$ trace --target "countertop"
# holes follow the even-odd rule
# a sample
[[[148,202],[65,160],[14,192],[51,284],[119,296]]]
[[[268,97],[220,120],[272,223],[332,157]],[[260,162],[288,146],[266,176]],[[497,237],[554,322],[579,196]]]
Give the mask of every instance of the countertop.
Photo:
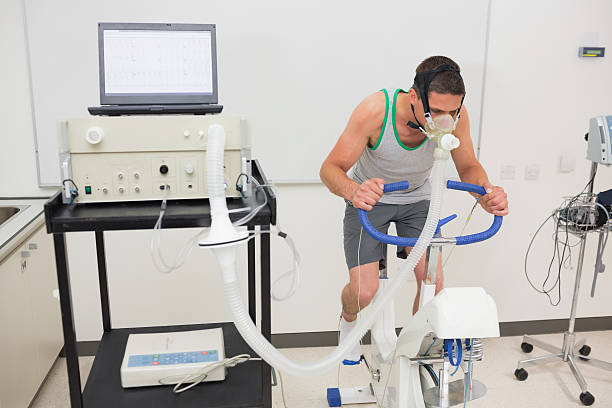
[[[30,235],[40,227],[44,222],[43,207],[49,198],[42,197],[40,198],[0,198],[0,206],[5,206],[26,207],[13,216],[0,226],[0,262],[24,241]]]

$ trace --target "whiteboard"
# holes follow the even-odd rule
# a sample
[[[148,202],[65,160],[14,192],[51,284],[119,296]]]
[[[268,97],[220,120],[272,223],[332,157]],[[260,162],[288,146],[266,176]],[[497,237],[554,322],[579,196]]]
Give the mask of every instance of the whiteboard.
[[[407,89],[411,86],[416,65],[430,55],[448,55],[460,64],[467,90],[466,105],[470,114],[473,145],[478,146],[489,0],[462,2],[449,0],[427,1],[398,1],[316,0],[297,2],[278,0],[243,1],[183,0],[172,2],[158,0],[107,0],[103,1],[63,0],[24,0],[32,79],[35,125],[38,148],[41,185],[60,184],[55,124],[57,119],[89,115],[86,107],[99,105],[97,22],[116,22],[215,23],[217,28],[219,103],[224,105],[224,112],[242,114],[249,119],[253,141],[253,157],[259,159],[268,177],[276,181],[316,181],[321,164],[341,134],[352,111],[365,96],[385,87]]]

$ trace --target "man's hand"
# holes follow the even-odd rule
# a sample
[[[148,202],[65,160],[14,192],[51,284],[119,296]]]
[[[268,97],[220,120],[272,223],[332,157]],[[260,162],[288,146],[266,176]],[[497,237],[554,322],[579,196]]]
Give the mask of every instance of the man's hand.
[[[507,195],[503,188],[498,186],[493,186],[491,183],[487,182],[483,184],[483,188],[485,189],[486,193],[485,195],[479,198],[479,202],[484,210],[494,215],[504,216],[508,214],[508,204]]]
[[[357,187],[353,194],[350,201],[354,207],[370,211],[377,202],[379,201],[383,194],[384,180],[380,178],[375,178],[367,180]]]

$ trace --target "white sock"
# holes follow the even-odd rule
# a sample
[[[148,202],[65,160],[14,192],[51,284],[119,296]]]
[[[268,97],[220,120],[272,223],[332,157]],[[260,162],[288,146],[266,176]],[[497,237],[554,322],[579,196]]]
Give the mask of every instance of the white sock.
[[[343,317],[341,317],[340,328],[340,344],[345,339],[354,328],[357,323],[357,319],[351,322],[347,322]],[[344,359],[353,362],[358,362],[361,357],[361,349],[360,344],[358,341],[354,346],[350,348]]]

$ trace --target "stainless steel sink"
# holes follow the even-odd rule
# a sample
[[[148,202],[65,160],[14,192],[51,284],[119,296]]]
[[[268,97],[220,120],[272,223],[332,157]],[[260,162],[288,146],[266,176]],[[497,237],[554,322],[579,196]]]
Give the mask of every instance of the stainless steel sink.
[[[14,216],[20,211],[28,207],[29,206],[0,206],[0,226],[1,226],[7,222],[8,220]]]

